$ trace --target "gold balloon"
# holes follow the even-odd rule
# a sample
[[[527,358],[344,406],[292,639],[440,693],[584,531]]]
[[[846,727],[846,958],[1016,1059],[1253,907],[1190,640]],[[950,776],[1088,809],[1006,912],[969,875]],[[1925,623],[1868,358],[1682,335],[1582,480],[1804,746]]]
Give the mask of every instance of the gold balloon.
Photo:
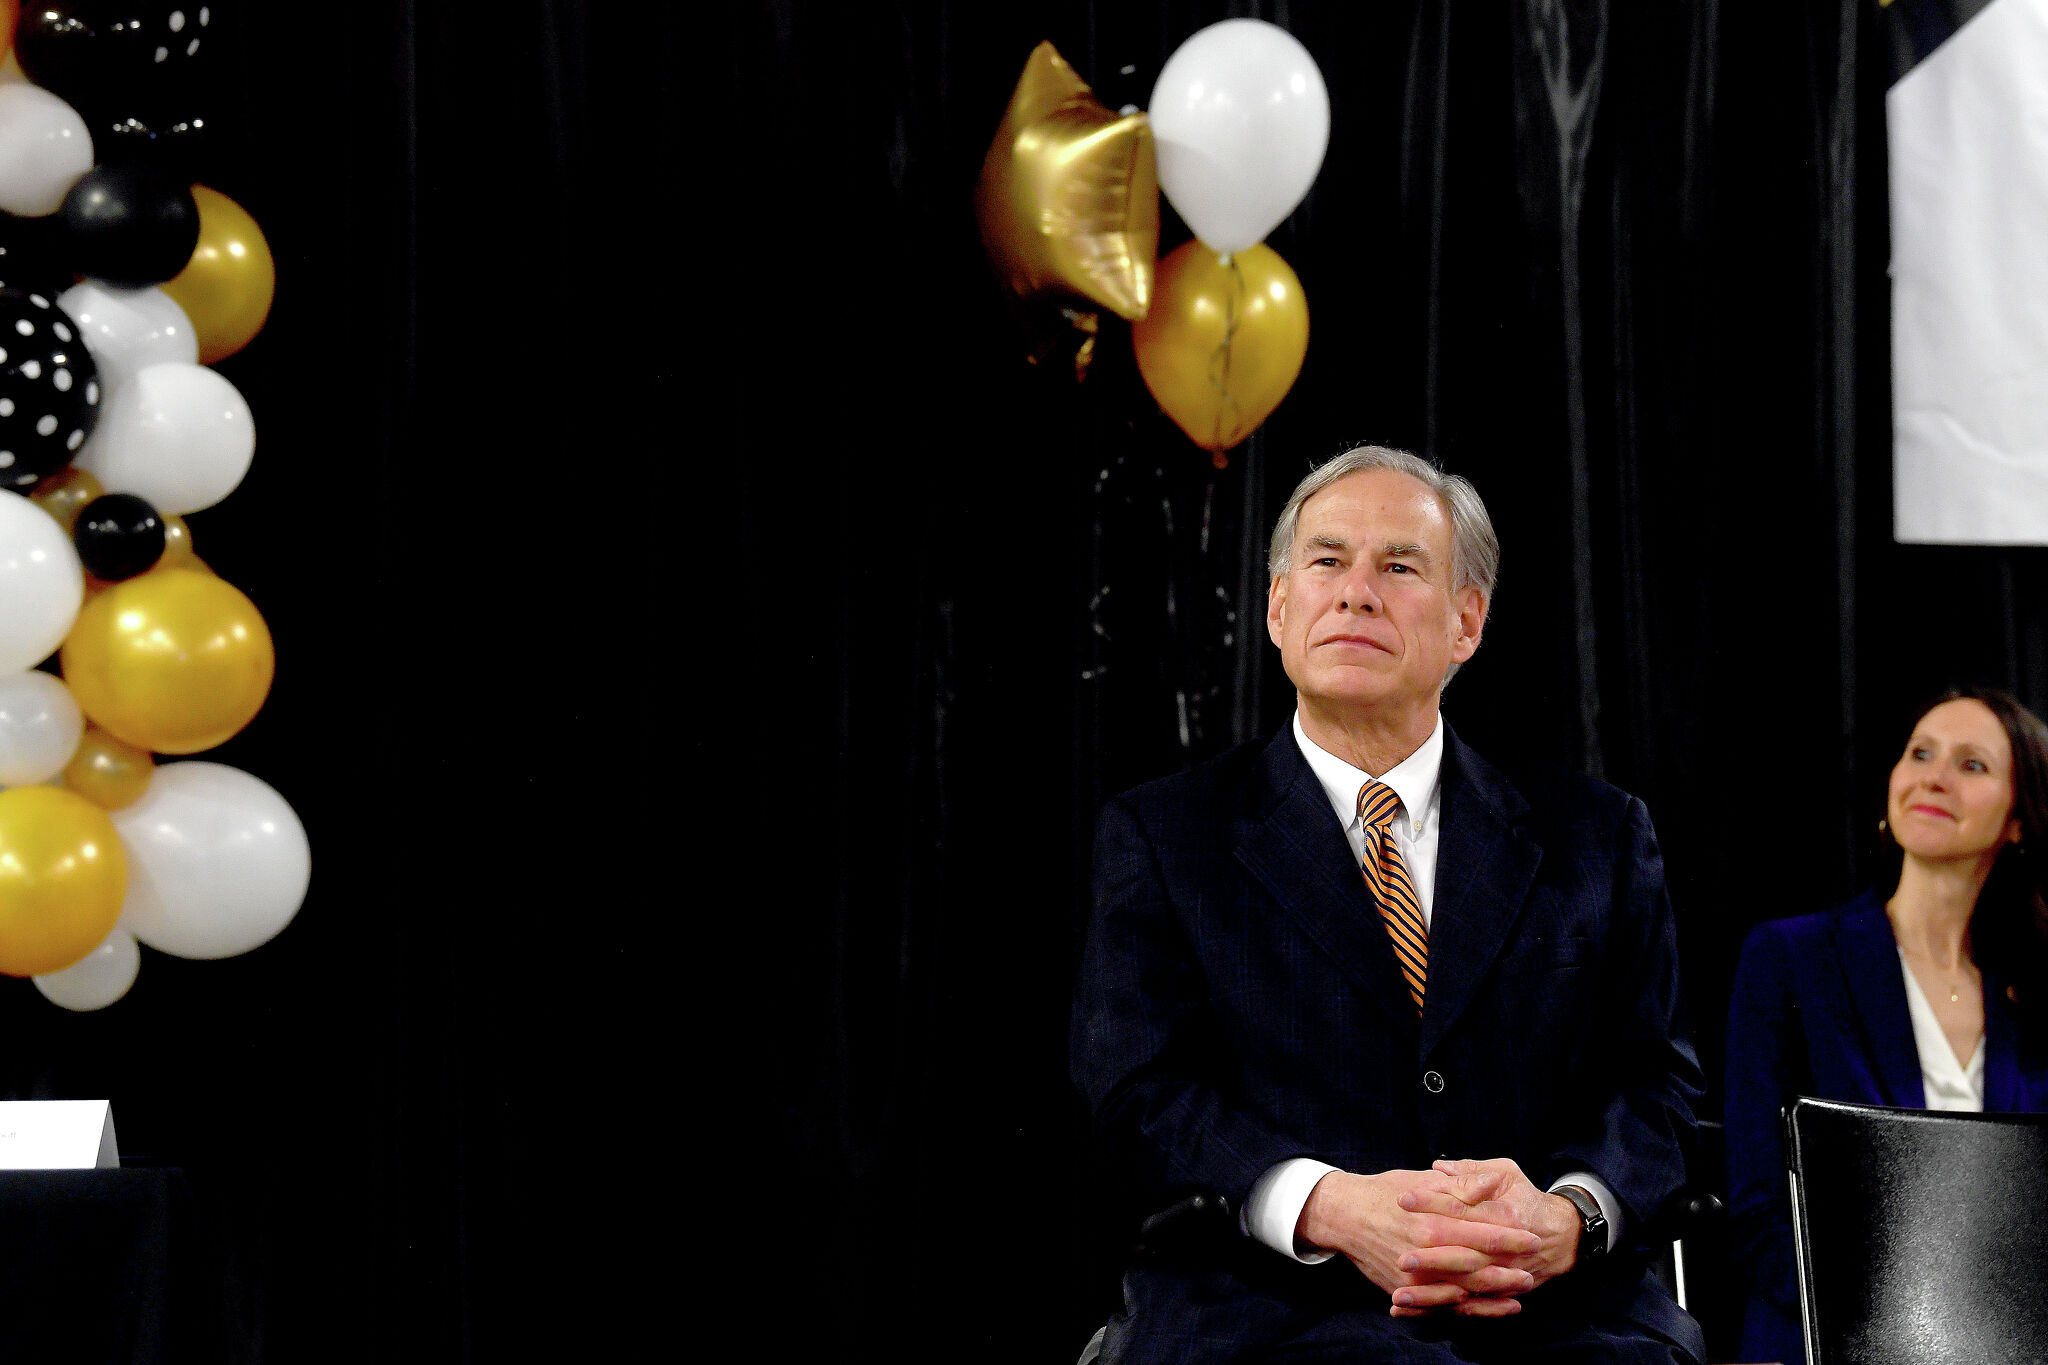
[[[127,865],[118,834],[107,813],[76,793],[49,786],[27,786],[0,791],[0,973],[21,977],[56,971],[80,961],[104,940],[120,916],[127,884]]]
[[[1307,349],[1308,313],[1298,277],[1276,252],[1260,243],[1225,260],[1195,239],[1160,260],[1155,297],[1147,317],[1133,324],[1132,335],[1140,375],[1163,410],[1202,448],[1219,453],[1236,446],[1270,415],[1298,377]]]
[[[211,572],[196,556],[190,530],[183,517],[175,515],[161,515],[165,539],[163,552],[155,568],[195,568]]]
[[[184,309],[198,343],[200,363],[210,365],[242,349],[262,329],[275,293],[275,265],[269,246],[256,222],[238,203],[207,186],[194,184],[191,189],[200,215],[199,243],[183,271],[160,287]]]
[[[98,479],[86,470],[73,465],[64,467],[41,480],[30,495],[30,499],[55,518],[68,534],[74,530],[78,516],[86,505],[102,495],[104,490]]]
[[[145,793],[154,774],[154,758],[148,750],[128,744],[97,726],[88,726],[77,749],[61,775],[64,785],[106,810],[123,809]]]
[[[1019,304],[1049,296],[1071,300],[1078,295],[1133,320],[1144,315],[1150,302],[1159,231],[1158,192],[1151,127],[1142,111],[1120,116],[1104,106],[1047,41],[1032,52],[986,157],[975,189],[976,209],[985,250],[1007,294]]]
[[[86,717],[124,742],[159,753],[187,754],[214,747],[240,731],[256,715],[271,685],[275,664],[272,635],[252,602],[228,582],[194,568],[167,568],[107,586],[87,601],[59,653],[63,676]]]

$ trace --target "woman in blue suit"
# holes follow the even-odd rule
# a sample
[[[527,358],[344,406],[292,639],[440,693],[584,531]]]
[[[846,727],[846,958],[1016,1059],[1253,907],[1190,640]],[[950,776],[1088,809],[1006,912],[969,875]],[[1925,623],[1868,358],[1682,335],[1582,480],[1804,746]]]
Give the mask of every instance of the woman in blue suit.
[[[1787,1185],[1780,1147],[1779,1108],[1798,1094],[1898,1107],[2005,1112],[2048,1110],[2048,752],[2048,728],[2006,692],[1958,688],[1922,713],[1889,779],[1883,829],[1902,853],[1897,885],[1887,898],[1874,889],[1830,912],[1759,924],[1744,945],[1734,984],[1727,1034],[1726,1116],[1731,1218],[1736,1256],[1750,1279],[1740,1360],[1804,1362]]]

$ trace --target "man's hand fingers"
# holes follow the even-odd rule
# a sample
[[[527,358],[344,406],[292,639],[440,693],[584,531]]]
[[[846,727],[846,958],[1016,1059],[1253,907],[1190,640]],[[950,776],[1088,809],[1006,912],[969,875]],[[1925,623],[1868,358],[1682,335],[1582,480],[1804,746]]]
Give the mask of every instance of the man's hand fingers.
[[[1457,1194],[1425,1190],[1410,1190],[1399,1196],[1399,1205],[1404,1211],[1495,1224],[1503,1227],[1526,1230],[1521,1213],[1510,1203],[1495,1198],[1470,1203]]]
[[[1433,1163],[1432,1171],[1452,1178],[1454,1192],[1468,1204],[1475,1204],[1505,1196],[1512,1187],[1515,1177],[1520,1174],[1519,1169],[1512,1161],[1501,1159],[1492,1161],[1442,1160]]]
[[[1451,1306],[1468,1297],[1468,1292],[1461,1285],[1445,1282],[1437,1282],[1398,1287],[1391,1296],[1395,1310],[1406,1309],[1424,1310]]]
[[[1516,1294],[1530,1292],[1535,1286],[1535,1278],[1526,1268],[1501,1264],[1470,1248],[1454,1246],[1420,1248],[1403,1254],[1396,1267],[1415,1282],[1443,1282],[1456,1284],[1475,1294]]]
[[[1458,1194],[1448,1190],[1411,1189],[1400,1194],[1398,1204],[1404,1211],[1454,1217],[1470,1217],[1473,1205]]]
[[[1453,1306],[1451,1310],[1461,1316],[1478,1317],[1504,1317],[1521,1312],[1521,1303],[1519,1299],[1503,1297],[1488,1297],[1480,1296],[1466,1299]]]
[[[1420,1248],[1403,1254],[1397,1262],[1397,1269],[1419,1280],[1439,1280],[1465,1276],[1495,1266],[1495,1261],[1485,1253],[1469,1247],[1447,1245]]]
[[[1527,1293],[1535,1288],[1535,1277],[1526,1270],[1498,1265],[1491,1265],[1453,1280],[1474,1296],[1511,1296]]]
[[[1465,1247],[1483,1253],[1489,1260],[1502,1261],[1533,1254],[1541,1245],[1541,1238],[1531,1231],[1468,1218],[1421,1215],[1416,1221],[1414,1244],[1418,1247]]]

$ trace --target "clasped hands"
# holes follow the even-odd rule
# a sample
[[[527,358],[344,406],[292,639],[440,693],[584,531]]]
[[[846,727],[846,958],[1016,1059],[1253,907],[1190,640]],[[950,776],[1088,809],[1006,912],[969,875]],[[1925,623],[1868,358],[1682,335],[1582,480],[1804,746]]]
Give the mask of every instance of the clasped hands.
[[[1437,1162],[1427,1171],[1393,1170],[1367,1176],[1338,1171],[1324,1175],[1311,1192],[1296,1227],[1300,1242],[1343,1254],[1368,1278],[1390,1294],[1393,1316],[1417,1316],[1445,1310],[1468,1316],[1507,1316],[1520,1311],[1520,1297],[1575,1264],[1580,1217],[1571,1202],[1535,1187],[1511,1159]]]

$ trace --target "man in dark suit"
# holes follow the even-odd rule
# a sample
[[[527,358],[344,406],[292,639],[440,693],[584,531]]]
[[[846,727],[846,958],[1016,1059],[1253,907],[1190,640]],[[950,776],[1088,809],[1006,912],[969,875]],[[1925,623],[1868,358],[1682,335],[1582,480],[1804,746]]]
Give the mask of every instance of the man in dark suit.
[[[1701,1077],[1681,1020],[1674,936],[1660,858],[1642,803],[1603,784],[1568,775],[1513,785],[1441,723],[1443,685],[1479,645],[1498,563],[1498,541],[1472,486],[1404,453],[1367,446],[1311,472],[1282,513],[1273,538],[1267,626],[1298,696],[1289,731],[1111,801],[1097,830],[1096,907],[1076,1000],[1073,1065],[1120,1175],[1148,1208],[1200,1194],[1221,1200],[1234,1227],[1137,1262],[1106,1340],[1105,1360],[1694,1361],[1703,1349],[1697,1326],[1663,1292],[1635,1253],[1682,1184]]]

